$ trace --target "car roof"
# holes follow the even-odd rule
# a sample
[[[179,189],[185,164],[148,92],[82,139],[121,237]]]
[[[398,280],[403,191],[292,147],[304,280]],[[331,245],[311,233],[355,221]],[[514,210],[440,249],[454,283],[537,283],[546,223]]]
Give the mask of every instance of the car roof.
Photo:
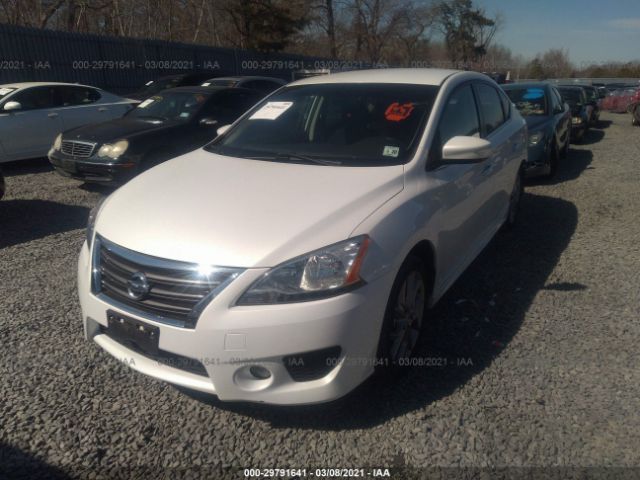
[[[273,81],[278,83],[282,82],[284,85],[285,81],[279,78],[274,77],[260,76],[226,76],[224,77],[218,77],[212,78],[208,81],[226,80],[224,81],[231,80],[235,81],[248,80],[262,80]]]
[[[26,88],[42,86],[69,86],[84,87],[96,89],[100,90],[100,88],[92,86],[76,83],[52,82],[17,82],[19,83],[5,84],[0,85],[0,88]]]
[[[365,83],[414,84],[438,86],[442,84],[446,79],[455,74],[462,73],[462,71],[456,70],[424,68],[386,68],[382,69],[359,70],[304,78],[291,83],[290,85],[327,84],[328,83]],[[490,80],[490,78],[482,74],[476,73],[477,77]]]
[[[558,85],[557,87],[558,89],[569,90],[583,90],[583,88],[582,86],[572,85]]]
[[[549,82],[521,82],[523,83],[518,83],[504,84],[500,86],[505,90],[513,89],[518,88],[544,88],[552,86]]]
[[[177,87],[163,90],[157,93],[170,92],[203,93],[209,94],[227,90],[234,91],[234,92],[241,91],[248,92],[253,94],[257,93],[253,90],[244,88],[234,88],[222,86],[180,86],[182,87]]]

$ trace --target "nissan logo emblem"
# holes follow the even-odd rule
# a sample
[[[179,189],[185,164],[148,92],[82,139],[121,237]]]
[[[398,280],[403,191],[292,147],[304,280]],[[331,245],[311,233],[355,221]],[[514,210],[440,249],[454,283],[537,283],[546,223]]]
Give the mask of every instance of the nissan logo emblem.
[[[135,300],[141,300],[145,298],[148,294],[150,290],[150,285],[146,276],[143,272],[137,272],[133,273],[127,283],[128,289],[128,293],[129,297]]]

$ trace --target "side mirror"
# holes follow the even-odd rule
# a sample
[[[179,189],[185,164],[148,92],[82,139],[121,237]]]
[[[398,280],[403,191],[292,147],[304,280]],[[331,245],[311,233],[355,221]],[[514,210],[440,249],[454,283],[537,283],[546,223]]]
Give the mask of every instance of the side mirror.
[[[230,127],[232,125],[225,125],[218,128],[216,133],[218,134],[216,135],[221,135],[225,133]]]
[[[200,125],[207,126],[213,126],[219,123],[218,122],[218,121],[213,118],[209,117],[204,117],[206,118],[202,118],[199,122]]]
[[[490,142],[482,138],[467,136],[456,136],[447,141],[443,147],[442,156],[443,161],[454,163],[459,162],[476,162],[484,160],[491,156],[492,152],[492,146]]]
[[[15,101],[8,101],[8,102],[4,104],[3,110],[6,111],[12,111],[19,110],[23,107],[22,106],[19,102]]]

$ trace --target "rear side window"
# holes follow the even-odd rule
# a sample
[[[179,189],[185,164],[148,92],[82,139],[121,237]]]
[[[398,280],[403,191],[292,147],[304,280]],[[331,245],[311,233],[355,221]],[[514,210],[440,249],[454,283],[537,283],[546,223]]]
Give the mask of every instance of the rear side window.
[[[66,86],[62,87],[56,87],[57,93],[60,98],[60,102],[62,106],[71,106],[86,105],[94,103],[100,99],[101,97],[100,93],[94,89],[85,87]]]
[[[482,129],[485,136],[490,134],[504,123],[505,119],[501,99],[496,89],[486,84],[481,83],[476,85],[478,97],[478,102],[481,113],[482,121]]]
[[[503,92],[499,92],[499,93],[502,104],[502,107],[505,119],[511,118],[510,117],[511,109],[511,105],[512,103],[508,96]]]

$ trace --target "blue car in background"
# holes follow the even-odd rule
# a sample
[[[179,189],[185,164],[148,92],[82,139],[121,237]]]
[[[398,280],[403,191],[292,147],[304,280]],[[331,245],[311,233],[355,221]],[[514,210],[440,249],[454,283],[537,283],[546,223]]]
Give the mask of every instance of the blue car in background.
[[[565,158],[569,150],[571,131],[571,112],[569,107],[563,100],[559,92],[553,85],[543,82],[519,83],[502,85],[502,87],[528,124],[528,160],[525,166],[525,175],[529,177],[543,176],[549,178],[556,174],[560,158]]]

